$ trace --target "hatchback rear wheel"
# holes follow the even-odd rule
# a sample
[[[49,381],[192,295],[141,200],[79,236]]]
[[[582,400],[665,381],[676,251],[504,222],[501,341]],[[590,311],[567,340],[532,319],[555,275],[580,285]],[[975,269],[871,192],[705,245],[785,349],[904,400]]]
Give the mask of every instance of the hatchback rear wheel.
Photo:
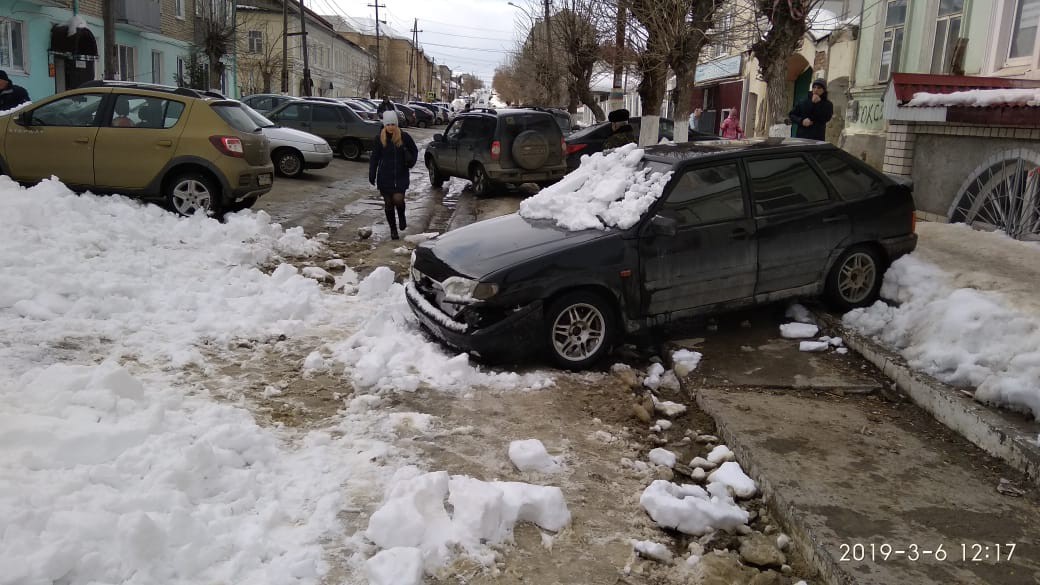
[[[573,370],[582,370],[601,360],[610,349],[610,345],[615,334],[615,319],[609,303],[600,295],[590,291],[577,291],[564,295],[552,303],[546,313],[547,332],[550,352],[554,361],[563,368]]]
[[[173,211],[183,216],[190,216],[200,211],[210,215],[218,215],[220,192],[211,178],[197,171],[186,171],[177,174],[167,183],[165,197],[168,204]]]
[[[883,276],[883,264],[879,255],[873,248],[866,246],[854,246],[844,252],[832,268],[827,278],[826,289],[828,300],[842,311],[870,305],[878,298]]]

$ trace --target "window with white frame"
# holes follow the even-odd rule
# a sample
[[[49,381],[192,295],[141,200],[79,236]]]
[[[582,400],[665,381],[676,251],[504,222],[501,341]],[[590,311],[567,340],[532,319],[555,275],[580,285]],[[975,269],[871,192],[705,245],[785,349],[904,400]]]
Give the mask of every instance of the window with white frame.
[[[117,45],[117,65],[116,69],[119,81],[132,81],[136,79],[137,72],[136,61],[136,48],[122,45]]]
[[[1032,57],[1036,45],[1038,26],[1040,26],[1040,0],[1015,0],[1014,17],[1008,53],[1008,60],[1012,60]]]
[[[954,54],[960,34],[962,20],[964,0],[939,0],[935,37],[933,45],[931,72],[938,74],[951,73]]]
[[[158,84],[162,84],[162,52],[152,50],[151,55],[151,77],[152,83]]]
[[[885,25],[882,40],[881,63],[878,78],[879,82],[889,81],[891,74],[898,70],[902,47],[907,6],[907,0],[886,0],[885,5]]]
[[[24,57],[24,24],[19,21],[7,19],[0,19],[0,68],[24,71],[26,63]]]
[[[258,30],[251,30],[247,32],[248,46],[248,53],[263,53],[263,32]]]
[[[183,18],[185,15],[184,4],[185,0],[174,0],[174,13],[176,17]]]

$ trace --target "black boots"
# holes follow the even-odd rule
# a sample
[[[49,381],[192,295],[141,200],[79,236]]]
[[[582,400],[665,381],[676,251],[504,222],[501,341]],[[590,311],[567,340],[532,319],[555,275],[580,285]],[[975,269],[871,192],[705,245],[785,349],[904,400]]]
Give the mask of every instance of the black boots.
[[[405,208],[402,203],[401,205],[397,206],[398,225],[400,230],[405,230],[407,226],[406,222],[405,213]]]
[[[398,206],[388,206],[385,209],[385,215],[390,231],[391,239],[395,240],[400,239],[398,230],[405,230],[407,226],[405,215],[404,205]],[[395,207],[396,207],[396,218],[395,215]]]

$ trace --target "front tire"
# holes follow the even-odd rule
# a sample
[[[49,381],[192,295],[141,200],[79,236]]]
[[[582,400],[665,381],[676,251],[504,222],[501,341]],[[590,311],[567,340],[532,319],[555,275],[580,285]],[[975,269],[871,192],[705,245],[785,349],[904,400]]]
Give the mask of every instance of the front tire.
[[[834,265],[828,275],[825,288],[828,301],[838,309],[845,311],[855,308],[868,306],[877,300],[882,285],[884,265],[876,250],[867,246],[855,246],[845,251]]]
[[[610,350],[613,339],[616,334],[616,321],[610,305],[601,295],[588,291],[577,291],[564,295],[552,303],[546,313],[546,334],[550,353],[553,360],[562,368],[570,370],[583,370],[604,358]]]
[[[179,173],[167,182],[164,195],[167,203],[172,210],[182,216],[190,216],[200,211],[212,216],[219,215],[221,193],[214,180],[199,171],[184,171]]]
[[[447,178],[441,174],[437,168],[434,158],[431,156],[426,158],[426,164],[431,184],[435,188],[441,189]]]
[[[272,161],[279,174],[286,177],[295,178],[303,174],[304,168],[304,160],[302,155],[297,151],[287,148],[276,151],[272,157]]]
[[[493,189],[492,183],[483,166],[479,164],[475,164],[471,172],[470,178],[474,194],[479,197],[486,197],[490,195]]]
[[[345,159],[353,161],[359,160],[362,154],[363,150],[361,143],[355,139],[348,139],[350,138],[341,140],[339,147],[339,152]]]

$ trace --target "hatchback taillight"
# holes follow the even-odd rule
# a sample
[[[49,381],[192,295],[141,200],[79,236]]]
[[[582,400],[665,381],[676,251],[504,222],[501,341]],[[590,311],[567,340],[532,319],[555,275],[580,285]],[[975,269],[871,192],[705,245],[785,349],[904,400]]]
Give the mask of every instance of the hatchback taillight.
[[[582,143],[567,145],[564,143],[566,155],[570,155],[579,152],[587,147],[587,144],[580,144]]]
[[[490,155],[492,161],[497,161],[500,159],[501,149],[501,142],[496,140],[492,142],[491,146]]]
[[[244,157],[244,151],[241,139],[231,136],[214,135],[209,137],[210,142],[220,151],[224,154],[228,156],[240,158]]]

